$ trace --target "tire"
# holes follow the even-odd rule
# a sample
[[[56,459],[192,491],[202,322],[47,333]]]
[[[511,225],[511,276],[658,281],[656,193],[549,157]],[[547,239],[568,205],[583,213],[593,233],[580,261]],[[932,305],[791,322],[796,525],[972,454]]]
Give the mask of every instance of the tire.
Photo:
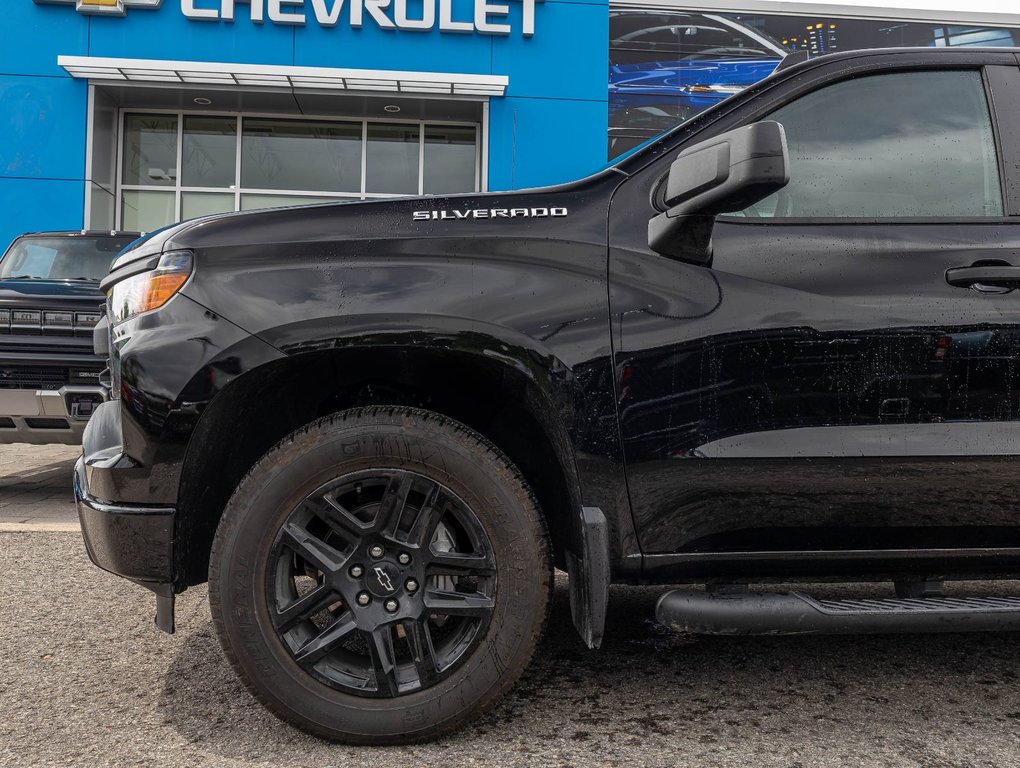
[[[256,698],[286,722],[314,735],[353,744],[404,744],[435,738],[457,729],[494,704],[515,684],[530,662],[545,626],[554,581],[547,530],[535,499],[522,475],[493,444],[461,423],[421,409],[377,406],[338,413],[295,431],[266,453],[240,482],[219,523],[211,552],[209,590],[214,625],[228,660]]]

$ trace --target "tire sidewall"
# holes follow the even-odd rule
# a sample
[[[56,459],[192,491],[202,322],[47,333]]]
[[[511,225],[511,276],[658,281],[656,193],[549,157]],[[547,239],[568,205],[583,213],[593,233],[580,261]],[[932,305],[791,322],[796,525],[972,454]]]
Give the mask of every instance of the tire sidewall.
[[[242,481],[225,511],[214,552],[214,574],[209,588],[216,591],[217,624],[224,644],[250,685],[281,714],[337,739],[401,739],[441,732],[445,724],[457,723],[494,701],[524,671],[544,624],[551,580],[544,528],[532,496],[507,460],[464,427],[452,431],[443,422],[400,411],[317,422],[271,450]],[[277,636],[269,617],[267,582],[270,549],[281,525],[306,495],[339,476],[364,469],[402,469],[416,472],[439,482],[462,499],[481,522],[489,539],[496,564],[496,605],[482,640],[448,677],[428,689],[389,699],[361,697],[331,688],[300,668]]]

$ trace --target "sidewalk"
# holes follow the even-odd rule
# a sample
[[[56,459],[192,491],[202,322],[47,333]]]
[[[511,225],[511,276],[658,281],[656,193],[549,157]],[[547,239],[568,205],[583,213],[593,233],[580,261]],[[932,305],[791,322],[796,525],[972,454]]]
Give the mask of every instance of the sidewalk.
[[[82,450],[77,446],[39,446],[22,444],[0,445],[0,531],[46,531],[79,530],[71,488],[73,466]]]

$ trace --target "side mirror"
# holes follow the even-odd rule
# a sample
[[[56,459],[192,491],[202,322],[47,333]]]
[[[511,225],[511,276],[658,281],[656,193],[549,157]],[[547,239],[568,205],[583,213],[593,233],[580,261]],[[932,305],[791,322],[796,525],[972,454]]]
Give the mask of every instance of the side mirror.
[[[649,247],[660,254],[699,264],[709,264],[712,255],[711,238],[715,215],[744,209],[785,186],[789,181],[789,157],[783,125],[773,121],[763,121],[730,131],[684,150],[672,164],[666,184],[665,203],[670,209],[649,221],[648,234]]]

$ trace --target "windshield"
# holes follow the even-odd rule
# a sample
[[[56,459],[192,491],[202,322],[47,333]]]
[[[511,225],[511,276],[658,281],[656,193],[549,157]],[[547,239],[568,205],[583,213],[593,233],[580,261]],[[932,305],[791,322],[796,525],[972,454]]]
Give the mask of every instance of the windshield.
[[[16,240],[0,262],[0,279],[49,280],[76,280],[98,282],[108,274],[113,259],[121,250],[133,241],[134,237],[96,237],[80,236],[45,237],[23,237]]]

